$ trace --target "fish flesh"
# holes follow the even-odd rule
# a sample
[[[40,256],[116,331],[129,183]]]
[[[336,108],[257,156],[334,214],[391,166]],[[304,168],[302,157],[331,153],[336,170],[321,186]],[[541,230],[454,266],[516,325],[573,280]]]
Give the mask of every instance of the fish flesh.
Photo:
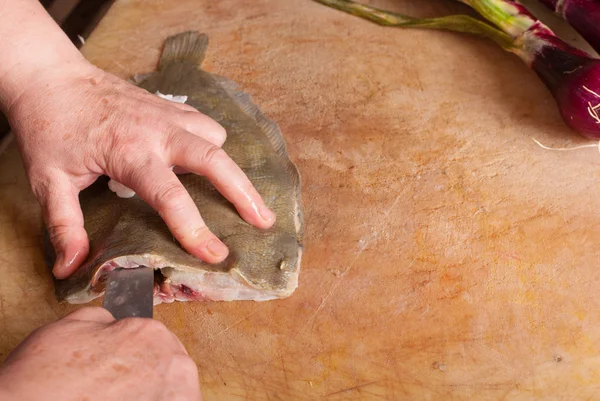
[[[222,196],[206,178],[195,174],[186,174],[178,176],[192,197],[207,225],[230,249],[228,257],[221,263],[209,264],[189,254],[173,237],[158,213],[137,196],[121,197],[108,187],[109,178],[104,176],[80,193],[80,202],[90,243],[89,255],[80,268],[68,278],[55,281],[55,293],[58,300],[76,304],[85,303],[103,295],[108,272],[116,268],[153,267],[155,274],[154,304],[202,300],[225,301],[244,300],[265,301],[289,296],[297,289],[303,248],[304,221],[301,204],[301,185],[299,171],[287,154],[286,143],[277,124],[265,116],[246,94],[235,83],[224,77],[207,72],[201,68],[208,44],[207,34],[188,31],[167,38],[156,72],[136,77],[136,85],[152,93],[166,94],[172,99],[181,99],[218,122],[227,130],[227,140],[222,147],[246,174],[278,219],[270,229],[259,229],[244,221],[230,202]],[[47,259],[51,266],[54,258],[51,246],[46,245]]]

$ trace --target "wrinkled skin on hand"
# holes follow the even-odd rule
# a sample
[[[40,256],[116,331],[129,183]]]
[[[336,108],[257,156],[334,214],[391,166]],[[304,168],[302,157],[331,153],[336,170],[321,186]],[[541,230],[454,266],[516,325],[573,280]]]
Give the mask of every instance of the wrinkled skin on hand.
[[[164,401],[201,401],[197,367],[178,338],[161,323],[151,319],[129,318],[116,321],[107,310],[96,307],[87,307],[76,311],[58,321],[38,329],[11,353],[0,369],[0,400],[39,401],[112,401],[133,400]]]
[[[77,194],[94,182],[100,175],[105,174],[133,190],[160,214],[177,240],[191,254],[211,264],[224,260],[228,253],[227,248],[206,226],[191,198],[170,167],[174,165],[179,169],[206,176],[225,197],[233,203],[243,219],[261,229],[273,226],[275,217],[242,171],[220,147],[226,139],[226,133],[221,125],[189,106],[162,99],[103,71],[84,61],[59,71],[51,71],[29,83],[8,109],[8,115],[19,145],[28,177],[34,193],[42,207],[45,221],[57,254],[53,272],[57,278],[66,278],[81,265],[88,253],[89,245]]]

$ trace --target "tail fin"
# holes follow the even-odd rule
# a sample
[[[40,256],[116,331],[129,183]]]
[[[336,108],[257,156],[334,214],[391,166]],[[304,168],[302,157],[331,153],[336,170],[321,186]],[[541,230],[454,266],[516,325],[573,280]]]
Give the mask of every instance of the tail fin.
[[[194,31],[188,31],[174,35],[167,38],[159,63],[159,68],[162,68],[171,63],[176,62],[189,62],[200,66],[204,59],[208,44],[208,35]]]

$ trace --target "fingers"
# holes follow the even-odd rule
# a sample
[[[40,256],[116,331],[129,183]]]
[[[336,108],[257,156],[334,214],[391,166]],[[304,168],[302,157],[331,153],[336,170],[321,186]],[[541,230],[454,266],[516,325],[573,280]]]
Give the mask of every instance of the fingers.
[[[157,158],[141,166],[132,167],[136,170],[132,177],[136,177],[123,183],[135,191],[140,197],[158,212],[165,222],[174,236],[185,249],[193,255],[209,263],[217,263],[223,261],[228,254],[228,249],[207,227],[190,195],[174,173],[162,162]]]
[[[184,103],[174,102],[169,100],[161,99],[163,104],[167,104],[182,111],[184,113],[177,113],[177,126],[204,139],[217,146],[222,146],[226,139],[226,130],[218,122],[206,115],[200,112],[192,106]]]
[[[166,372],[166,383],[170,384],[164,389],[164,393],[170,395],[168,399],[175,401],[202,401],[199,379],[198,368],[192,358],[180,355],[174,355],[171,360]]]
[[[185,347],[178,337],[171,331],[167,328],[165,324],[157,320],[150,318],[128,317],[115,322],[114,328],[118,330],[123,331],[127,337],[135,337],[139,339],[145,338],[153,342],[160,342],[162,348],[165,352],[188,356],[189,355]]]
[[[83,307],[71,313],[62,318],[68,320],[90,321],[102,323],[110,323],[115,321],[115,320],[111,313],[107,310],[103,308],[99,307]]]
[[[191,173],[189,171],[183,168],[178,166],[174,166],[173,171],[176,175],[179,175]]]
[[[180,115],[179,125],[189,132],[207,141],[216,146],[221,147],[224,143],[226,139],[226,131],[221,125],[211,118],[203,114],[192,108],[196,112],[191,112]],[[177,175],[190,173],[189,171],[180,166],[174,166],[173,171]]]
[[[64,279],[73,273],[85,259],[89,250],[88,238],[84,226],[84,221],[78,198],[78,191],[67,176],[54,177],[41,191],[35,191],[43,210],[43,213],[50,239],[56,252],[56,259],[53,269],[53,273],[57,279]]]
[[[188,111],[192,112],[199,113],[199,111],[191,105],[184,103],[175,102],[171,100],[162,99],[168,102],[171,105],[184,111]]]
[[[170,162],[197,174],[206,176],[223,196],[227,198],[236,208],[243,219],[260,228],[269,228],[275,223],[275,215],[268,209],[263,200],[242,170],[222,149],[187,132],[181,132],[172,136],[169,146]]]
[[[185,104],[175,103],[172,104],[186,113],[179,113],[178,125],[185,130],[219,147],[223,146],[226,139],[226,129],[213,119],[201,113],[193,107]],[[179,166],[175,166],[173,170],[177,175],[190,173],[189,171]]]
[[[197,111],[195,112],[191,112],[179,113],[179,126],[185,130],[201,138],[202,138],[215,145],[221,147],[224,143],[226,139],[226,131],[221,125],[211,118]]]

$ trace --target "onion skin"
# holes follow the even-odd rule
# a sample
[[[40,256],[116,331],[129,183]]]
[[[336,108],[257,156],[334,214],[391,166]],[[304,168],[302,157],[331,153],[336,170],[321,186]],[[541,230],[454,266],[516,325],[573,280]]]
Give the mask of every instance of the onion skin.
[[[561,2],[554,0],[537,0],[541,3],[567,21],[591,46],[596,52],[600,53],[600,1],[596,0],[565,0]]]
[[[600,87],[600,61],[589,59],[580,65],[577,70],[569,74],[565,73],[561,80],[561,84],[551,90],[564,121],[570,128],[586,138],[595,139],[600,139],[600,90],[596,89]],[[542,53],[545,59],[550,60],[556,56],[555,49],[550,47],[543,50]],[[534,69],[538,72],[538,68]]]
[[[556,0],[538,0],[539,2],[543,4],[547,7],[555,11],[558,5],[558,1]]]

